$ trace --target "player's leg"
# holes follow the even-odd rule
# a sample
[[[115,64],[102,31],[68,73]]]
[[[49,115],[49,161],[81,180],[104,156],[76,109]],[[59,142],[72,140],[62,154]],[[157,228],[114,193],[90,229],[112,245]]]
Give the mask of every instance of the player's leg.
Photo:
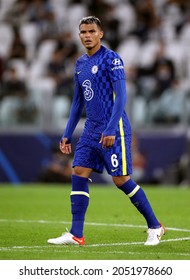
[[[145,193],[143,189],[134,181],[129,177],[131,176],[119,176],[117,177],[112,177],[113,181],[117,187],[127,195],[132,203],[137,209],[144,217],[147,223],[148,228],[159,228],[160,224],[154,213],[154,212]]]
[[[71,206],[72,220],[72,225],[70,231],[70,233],[79,238],[83,237],[83,232],[84,226],[85,216],[89,203],[89,185],[88,187],[89,178],[92,172],[92,168],[86,168],[78,166],[75,166],[73,170],[72,181],[72,191],[70,195]]]
[[[85,219],[85,215],[88,208],[89,200],[89,191],[88,184],[90,175],[93,171],[102,172],[103,168],[103,164],[101,159],[98,154],[96,147],[99,143],[96,141],[85,137],[81,137],[80,141],[75,152],[75,155],[73,163],[74,168],[73,169],[72,182],[71,203],[72,220],[72,224],[70,232],[75,236],[79,238],[83,236],[84,223]]]
[[[157,218],[154,213],[154,212],[146,195],[142,188],[135,182],[130,178],[129,174],[132,174],[132,169],[131,146],[131,135],[128,133],[126,137],[117,137],[116,141],[113,147],[106,151],[103,151],[104,155],[104,159],[106,163],[106,168],[108,172],[112,177],[113,181],[117,187],[125,193],[129,198],[132,203],[137,209],[144,217],[147,223],[149,229],[161,229],[161,226]],[[148,245],[150,244],[145,244]]]
[[[72,225],[70,230],[59,237],[50,239],[49,238],[48,243],[53,244],[70,244],[83,245],[85,244],[85,240],[83,234],[85,215],[88,207],[89,201],[89,196],[88,179],[92,171],[92,169],[75,166],[73,170],[72,181],[72,190],[70,196],[71,205],[72,221]]]
[[[103,164],[98,156],[98,154],[93,144],[89,145],[88,139],[81,138],[81,139],[76,148],[73,164],[72,187],[70,198],[71,203],[72,223],[70,231],[68,233],[64,234],[60,237],[48,240],[48,243],[55,244],[75,244],[84,245],[85,243],[83,233],[85,217],[89,202],[89,191],[88,184],[90,175],[94,169],[95,170],[102,173],[103,168]]]
[[[132,203],[137,209],[144,217],[147,223],[148,227],[148,238],[146,242],[145,241],[145,245],[155,245],[159,244],[161,237],[164,233],[165,229],[164,228],[160,223],[155,215],[153,210],[147,197],[143,189],[134,181],[129,177],[131,176],[115,176],[117,177],[112,177],[115,184],[115,185],[127,195]]]

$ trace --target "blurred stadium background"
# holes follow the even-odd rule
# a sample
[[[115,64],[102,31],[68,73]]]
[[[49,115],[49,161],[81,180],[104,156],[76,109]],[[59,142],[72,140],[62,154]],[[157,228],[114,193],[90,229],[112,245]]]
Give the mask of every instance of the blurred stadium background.
[[[83,53],[78,37],[78,23],[83,16],[95,15],[101,19],[104,27],[104,34],[103,44],[118,52],[124,61],[127,78],[127,84],[128,100],[126,108],[134,130],[133,153],[134,176],[137,181],[149,184],[163,184],[185,186],[190,185],[190,44],[190,2],[185,0],[49,0],[0,0],[0,183],[10,183],[15,185],[25,182],[69,182],[71,158],[61,157],[58,151],[58,143],[66,123],[73,94],[73,74],[76,58]],[[94,183],[110,183],[107,174],[98,177],[94,174]],[[83,125],[82,120],[76,130],[73,143],[75,145]]]

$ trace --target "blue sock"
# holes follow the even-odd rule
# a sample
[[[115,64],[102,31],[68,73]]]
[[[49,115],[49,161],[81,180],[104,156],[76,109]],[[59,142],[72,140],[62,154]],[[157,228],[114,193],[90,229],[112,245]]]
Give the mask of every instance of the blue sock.
[[[76,175],[72,175],[72,191],[70,196],[71,204],[72,222],[72,226],[70,232],[75,236],[79,238],[83,236],[83,230],[84,226],[85,214],[87,210],[89,202],[89,193],[88,182],[88,178],[81,177]]]
[[[150,228],[159,228],[160,226],[160,224],[155,215],[147,198],[144,191],[140,187],[140,186],[135,183],[132,179],[130,179],[120,187],[117,187],[121,190],[128,196],[133,204],[144,217],[146,220],[149,229]]]

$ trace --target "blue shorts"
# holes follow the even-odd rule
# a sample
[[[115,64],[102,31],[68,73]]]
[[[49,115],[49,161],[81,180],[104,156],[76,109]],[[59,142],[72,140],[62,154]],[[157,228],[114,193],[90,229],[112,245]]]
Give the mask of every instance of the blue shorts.
[[[113,146],[109,148],[102,148],[102,144],[99,143],[99,140],[95,139],[91,139],[90,137],[81,136],[77,144],[73,162],[73,166],[79,166],[93,169],[95,172],[102,173],[105,166],[108,173],[112,176],[117,176],[128,175],[132,174],[132,170],[131,147],[131,134],[126,135],[128,136],[122,137],[117,137],[115,142]]]

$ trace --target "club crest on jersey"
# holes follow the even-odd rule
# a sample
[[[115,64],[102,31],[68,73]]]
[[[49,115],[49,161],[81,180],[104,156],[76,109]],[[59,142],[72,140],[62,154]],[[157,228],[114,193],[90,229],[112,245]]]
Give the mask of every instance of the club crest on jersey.
[[[91,70],[92,73],[95,74],[98,72],[98,66],[96,65],[94,65]]]

